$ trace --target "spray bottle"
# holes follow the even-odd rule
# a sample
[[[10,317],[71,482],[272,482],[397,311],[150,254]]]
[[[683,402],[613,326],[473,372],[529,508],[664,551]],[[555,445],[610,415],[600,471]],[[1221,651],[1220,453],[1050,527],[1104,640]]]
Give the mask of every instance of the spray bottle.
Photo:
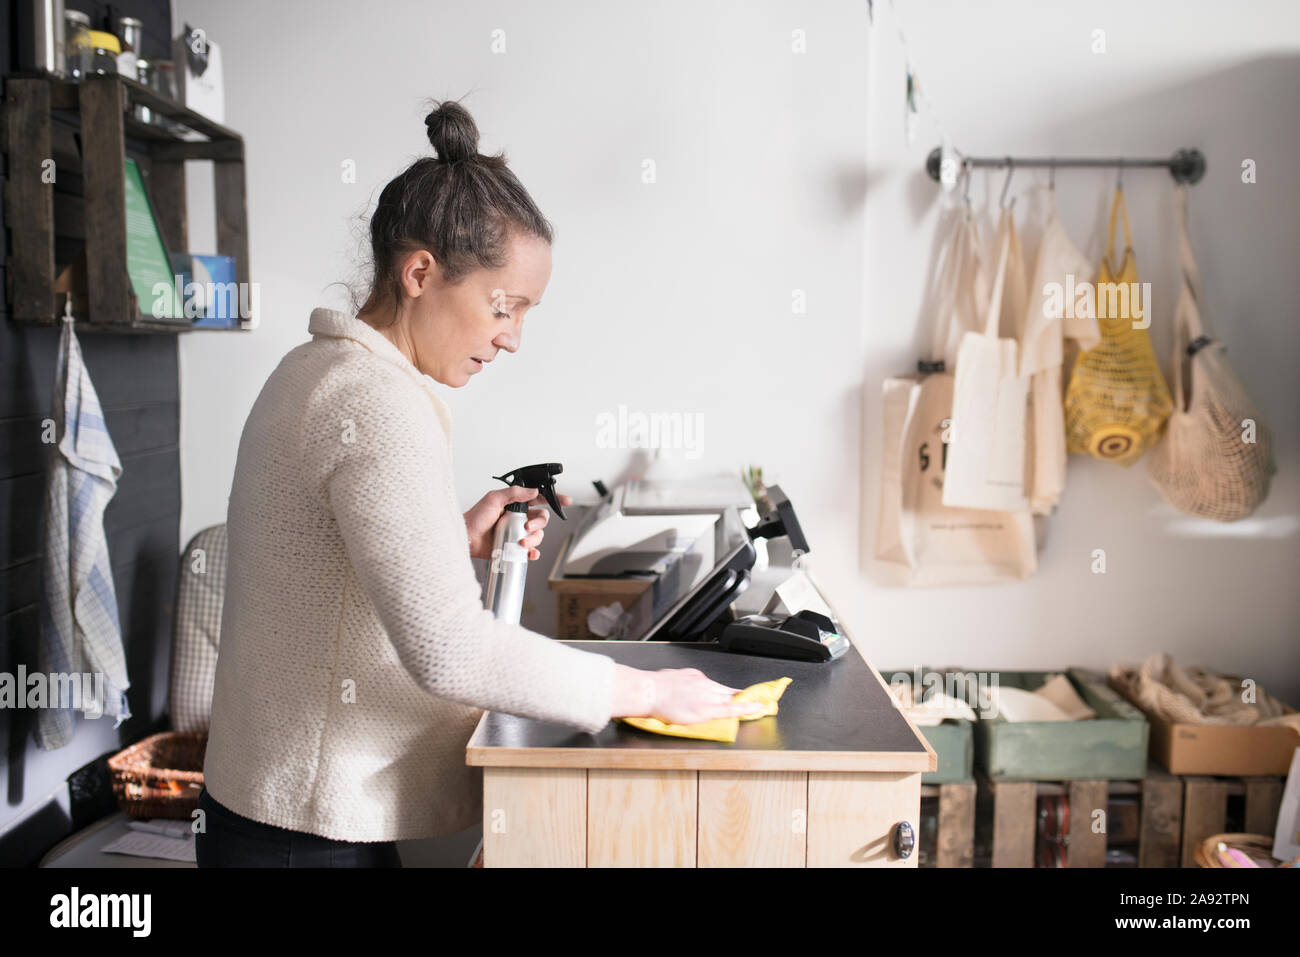
[[[526,526],[529,502],[509,503],[494,528],[494,533],[485,603],[497,618],[518,624],[520,620],[528,562],[527,549],[518,542],[526,536]],[[554,476],[562,472],[561,463],[547,463],[522,467],[494,478],[508,485],[539,489],[554,512],[564,521],[565,516],[555,493]]]

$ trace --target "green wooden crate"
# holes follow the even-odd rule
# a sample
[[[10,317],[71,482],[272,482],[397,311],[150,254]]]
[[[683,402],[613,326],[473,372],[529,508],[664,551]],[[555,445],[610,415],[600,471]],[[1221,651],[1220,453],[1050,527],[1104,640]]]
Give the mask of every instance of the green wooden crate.
[[[918,730],[936,752],[937,762],[936,771],[922,773],[922,784],[941,784],[972,780],[974,767],[973,724],[970,720],[948,719],[938,725],[918,726]],[[914,672],[883,672],[882,677],[887,684],[891,684],[897,675],[912,675]]]
[[[1064,673],[1097,717],[1079,721],[1009,722],[999,716],[987,718],[980,714],[980,703],[969,701],[980,716],[975,727],[975,762],[991,780],[1141,779],[1146,773],[1149,726],[1143,714],[1102,682],[1095,681],[1078,669],[1066,669]],[[999,685],[1033,691],[1060,672],[1015,672],[997,671]]]

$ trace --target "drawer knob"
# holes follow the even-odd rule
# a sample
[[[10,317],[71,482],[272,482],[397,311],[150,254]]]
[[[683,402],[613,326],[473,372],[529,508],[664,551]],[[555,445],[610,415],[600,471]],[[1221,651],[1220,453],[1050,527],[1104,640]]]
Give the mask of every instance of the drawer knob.
[[[910,822],[904,821],[896,825],[894,831],[894,849],[897,856],[901,859],[908,859],[915,847],[915,834]]]

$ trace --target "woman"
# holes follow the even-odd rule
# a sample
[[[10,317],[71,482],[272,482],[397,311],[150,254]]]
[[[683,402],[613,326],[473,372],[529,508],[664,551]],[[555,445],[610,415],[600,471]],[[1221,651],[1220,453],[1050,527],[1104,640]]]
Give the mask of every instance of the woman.
[[[318,307],[308,323],[313,339],[289,352],[265,383],[241,436],[228,513],[228,576],[202,795],[204,828],[197,838],[198,866],[400,866],[395,841],[457,832],[481,820],[481,774],[465,764],[465,747],[482,709],[502,710],[597,733],[612,717],[651,715],[682,724],[745,712],[729,698],[738,690],[712,682],[695,669],[641,672],[496,619],[483,605],[470,557],[488,557],[494,525],[510,501],[543,502],[533,489],[492,490],[465,514],[459,512],[452,477],[450,411],[431,385],[463,386],[501,353],[519,350],[524,315],[540,302],[551,273],[551,228],[501,156],[477,154],[478,130],[464,107],[447,101],[425,118],[436,158],[420,158],[384,188],[370,224],[375,281],[357,316]],[[549,512],[531,507],[522,546],[537,560]]]

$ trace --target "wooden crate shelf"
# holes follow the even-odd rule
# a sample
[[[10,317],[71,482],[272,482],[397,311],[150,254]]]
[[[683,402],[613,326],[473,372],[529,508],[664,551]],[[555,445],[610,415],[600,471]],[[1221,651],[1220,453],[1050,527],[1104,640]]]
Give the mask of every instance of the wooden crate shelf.
[[[1044,796],[1066,796],[1070,806],[1066,867],[1105,867],[1108,844],[1122,831],[1137,841],[1137,867],[1195,867],[1195,846],[1213,834],[1236,831],[1271,835],[1275,829],[1284,781],[1281,776],[1217,777],[1172,775],[1152,761],[1144,778],[1133,780],[1055,781],[993,781],[977,773],[978,794],[977,845],[981,836],[990,853],[986,856],[993,867],[1036,867],[1037,801]],[[1122,823],[1109,811],[1105,833],[1092,832],[1092,811],[1101,807],[1114,808],[1117,799],[1137,798],[1137,821]],[[1240,798],[1241,805],[1229,807],[1229,800]]]
[[[926,841],[920,863],[921,867],[972,867],[975,831],[977,786],[975,780],[939,783],[921,786],[923,833],[928,831],[925,816],[932,812],[936,817],[933,850]],[[934,803],[933,810],[929,804],[932,799]]]
[[[235,280],[243,290],[249,281],[246,179],[243,140],[238,133],[155,93],[135,80],[115,75],[91,75],[78,85],[45,73],[13,73],[4,77],[4,109],[0,116],[0,140],[7,158],[4,204],[6,226],[11,232],[6,294],[14,321],[45,326],[57,324],[69,296],[80,328],[113,332],[177,332],[192,329],[192,321],[158,319],[141,310],[126,269],[125,159],[130,156],[139,162],[167,250],[187,251],[185,161],[204,160],[214,163],[217,253],[235,258]],[[137,119],[132,110],[139,104],[207,138],[198,141]],[[55,161],[56,183],[44,182],[44,162]]]
[[[1135,780],[993,781],[982,775],[977,777],[980,793],[991,827],[991,867],[1036,867],[1037,822],[1038,798],[1046,796],[1065,796],[1070,807],[1066,867],[1105,867],[1109,826],[1102,832],[1094,832],[1092,810],[1108,807],[1112,797],[1139,796],[1139,818],[1137,826],[1138,867],[1177,867],[1184,797],[1182,780],[1151,764],[1144,778]]]
[[[1285,779],[1279,776],[1216,777],[1188,775],[1183,778],[1185,788],[1184,811],[1182,819],[1182,839],[1181,866],[1196,867],[1195,849],[1203,840],[1213,835],[1233,831],[1273,835],[1276,827]],[[1241,819],[1229,826],[1229,800],[1233,797],[1242,797]]]

